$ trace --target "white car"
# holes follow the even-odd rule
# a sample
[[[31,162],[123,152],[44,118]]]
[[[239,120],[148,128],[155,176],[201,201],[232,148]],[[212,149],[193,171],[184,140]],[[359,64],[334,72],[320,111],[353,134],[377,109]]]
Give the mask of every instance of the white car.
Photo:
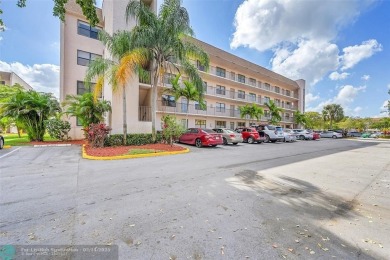
[[[322,139],[323,138],[332,138],[334,139],[341,138],[343,137],[341,133],[336,132],[332,131],[324,131],[320,133]]]
[[[313,140],[313,133],[305,129],[293,129],[293,130],[297,137],[297,139],[302,140]]]
[[[284,141],[284,136],[282,127],[278,126],[268,125],[260,125],[256,127],[256,130],[259,132],[260,136],[264,136],[265,138],[265,142],[272,142],[274,143],[278,141]]]
[[[284,142],[295,142],[297,140],[297,136],[296,135],[293,131],[289,129],[285,129],[283,132],[284,136]]]

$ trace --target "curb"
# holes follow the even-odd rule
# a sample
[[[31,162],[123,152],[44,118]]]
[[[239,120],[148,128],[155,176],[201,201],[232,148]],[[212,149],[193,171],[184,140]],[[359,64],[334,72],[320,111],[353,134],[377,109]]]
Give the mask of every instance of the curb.
[[[46,145],[33,145],[34,148],[45,147],[62,147],[71,146],[71,144],[48,144]]]
[[[3,149],[8,149],[12,147],[11,145],[5,145],[4,144]]]
[[[155,157],[159,156],[172,155],[188,153],[190,151],[187,147],[185,150],[180,151],[166,152],[150,153],[146,154],[128,155],[113,156],[109,157],[92,156],[87,154],[85,148],[85,143],[82,147],[82,156],[84,159],[95,160],[112,160],[131,159],[149,157]]]

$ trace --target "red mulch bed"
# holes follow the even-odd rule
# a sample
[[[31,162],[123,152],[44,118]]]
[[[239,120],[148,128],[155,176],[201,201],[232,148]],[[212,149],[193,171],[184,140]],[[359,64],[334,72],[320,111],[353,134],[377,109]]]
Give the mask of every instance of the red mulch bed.
[[[160,151],[181,151],[186,149],[186,148],[179,146],[175,145],[171,146],[167,144],[147,144],[149,145],[135,146],[123,146],[111,147],[97,148],[93,148],[89,146],[84,147],[87,154],[87,155],[93,156],[104,157],[114,156],[118,156],[126,154],[132,149],[152,149]]]
[[[42,141],[44,142],[35,141],[29,142],[29,144],[34,145],[42,145],[59,144],[65,144],[80,145],[87,144],[87,141],[85,140],[70,140],[66,141]]]

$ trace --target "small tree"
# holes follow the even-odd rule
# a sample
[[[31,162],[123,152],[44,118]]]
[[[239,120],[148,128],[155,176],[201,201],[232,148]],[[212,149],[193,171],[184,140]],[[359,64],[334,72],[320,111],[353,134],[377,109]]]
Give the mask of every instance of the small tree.
[[[324,107],[322,113],[324,121],[329,121],[330,123],[330,128],[332,129],[334,121],[335,122],[340,122],[344,117],[344,112],[342,107],[338,104],[329,104]]]
[[[266,105],[268,107],[271,119],[270,118],[270,123],[272,124],[276,124],[280,122],[282,119],[280,113],[282,113],[283,109],[277,106],[276,105],[274,101],[270,100]]]
[[[249,117],[249,125],[251,122],[250,120],[256,118],[258,122],[264,113],[263,109],[257,105],[253,103],[251,105],[247,104],[244,106],[239,107],[240,115],[241,118],[246,119]]]
[[[107,139],[108,135],[111,130],[111,128],[107,126],[103,123],[100,123],[96,124],[90,124],[85,130],[86,134],[89,144],[93,147],[97,147],[99,148],[104,147],[105,140]]]
[[[173,145],[173,141],[178,139],[179,138],[181,134],[183,134],[185,130],[184,129],[180,123],[178,123],[175,117],[170,115],[164,115],[162,118],[163,125],[162,127],[162,131],[163,139],[167,142],[172,146]]]
[[[302,125],[306,127],[306,124],[307,120],[305,114],[300,112],[301,111],[296,111],[294,114],[294,122],[298,125]]]
[[[71,128],[71,126],[69,122],[60,120],[59,118],[51,118],[53,119],[46,120],[45,125],[46,125],[46,129],[50,137],[57,139],[62,141],[69,140],[68,134]]]

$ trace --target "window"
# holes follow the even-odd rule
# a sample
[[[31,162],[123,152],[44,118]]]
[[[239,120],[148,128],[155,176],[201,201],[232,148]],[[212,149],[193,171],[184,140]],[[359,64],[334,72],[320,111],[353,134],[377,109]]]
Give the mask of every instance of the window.
[[[291,94],[290,90],[286,90],[286,92],[285,92],[287,96],[290,96]]]
[[[238,82],[245,83],[245,76],[240,74],[238,74]]]
[[[5,85],[5,81],[0,81],[1,86],[2,85]]]
[[[92,27],[87,23],[82,21],[78,21],[78,34],[81,35],[94,39],[98,39],[98,34],[101,29],[101,28],[96,27]]]
[[[163,106],[176,107],[176,102],[174,97],[170,95],[162,95],[162,104]]]
[[[223,95],[227,94],[226,93],[225,89],[226,90],[227,89],[223,86],[221,86],[217,85],[216,88],[216,94]]]
[[[222,68],[218,67],[216,67],[216,75],[222,77],[226,77],[226,70]]]
[[[206,111],[207,109],[207,102],[206,101],[202,101],[204,102],[204,107],[203,107],[198,103],[200,102],[195,102],[195,110],[201,110]]]
[[[240,127],[245,127],[245,122],[237,122],[237,126]]]
[[[77,52],[77,64],[80,65],[84,66],[88,66],[90,62],[97,59],[103,57],[100,55],[91,53],[79,50]]]
[[[207,92],[207,88],[208,86],[206,81],[203,81],[203,90],[206,94]]]
[[[198,70],[203,71],[205,71],[205,66],[201,64],[201,63],[198,59],[197,62],[197,66]]]
[[[206,128],[206,120],[203,120],[195,119],[195,127],[202,128]]]
[[[172,81],[176,76],[175,74],[167,73],[164,74],[164,78],[163,80],[164,84],[168,84],[170,85]]]
[[[280,93],[280,87],[275,86],[275,91],[276,93]]]
[[[234,122],[230,122],[230,129],[233,130],[234,130],[235,123]]]
[[[182,127],[187,128],[188,128],[188,120],[186,119],[181,119],[181,122],[180,120]]]
[[[226,121],[216,121],[216,128],[226,128]]]
[[[245,91],[239,90],[238,91],[238,98],[243,99],[245,99]]]
[[[217,101],[216,106],[216,112],[225,112],[225,103],[218,103]]]
[[[275,102],[276,106],[280,107],[280,106],[281,103],[279,99],[275,99]]]
[[[265,83],[264,86],[264,87],[266,90],[270,90],[270,84],[269,83]]]
[[[256,100],[256,94],[252,93],[249,93],[249,101],[251,101],[255,102]]]
[[[77,95],[81,95],[85,93],[92,93],[94,90],[94,86],[95,88],[96,83],[90,83],[90,85],[88,89],[85,85],[85,82],[81,81],[77,81]],[[99,97],[102,97],[102,93],[101,92]]]
[[[270,102],[270,97],[264,97],[264,104],[266,104]]]
[[[256,80],[252,78],[249,78],[249,84],[252,86],[256,86]]]

